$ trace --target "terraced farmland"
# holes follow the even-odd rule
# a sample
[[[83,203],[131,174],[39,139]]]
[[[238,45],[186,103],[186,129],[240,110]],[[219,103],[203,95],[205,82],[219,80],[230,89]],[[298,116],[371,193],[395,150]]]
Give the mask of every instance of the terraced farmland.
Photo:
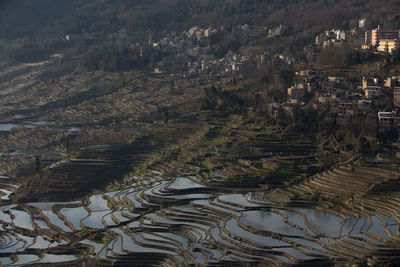
[[[400,193],[399,172],[372,168],[343,166],[306,178],[326,166],[322,157],[328,153],[310,138],[282,131],[278,126],[259,126],[251,119],[222,110],[216,112],[200,110],[198,105],[207,86],[206,81],[177,80],[172,77],[126,73],[116,74],[99,72],[76,74],[65,68],[54,69],[50,60],[39,66],[23,65],[0,73],[2,129],[0,145],[3,149],[2,171],[10,175],[11,164],[20,157],[28,159],[34,176],[20,182],[0,175],[0,199],[0,264],[6,266],[39,265],[74,265],[99,266],[166,265],[170,266],[273,265],[280,266],[300,264],[374,265],[400,262],[399,215]],[[53,161],[39,171],[33,172],[32,154],[39,152],[51,153]],[[337,156],[339,161],[348,159],[346,153]],[[229,89],[231,85],[222,80],[220,84]],[[32,82],[40,77],[45,78],[40,84]],[[70,127],[81,127],[71,135]],[[177,88],[171,92],[171,81]],[[110,192],[101,193],[107,185]],[[16,204],[10,205],[10,195]],[[79,201],[65,202],[81,197]],[[46,202],[50,199],[60,202]]]
[[[0,243],[0,263],[5,266],[36,264],[59,264],[80,265],[84,263],[101,265],[130,266],[134,264],[145,265],[188,265],[217,266],[229,264],[255,264],[280,266],[298,264],[378,264],[400,259],[400,247],[399,227],[400,219],[400,172],[372,168],[344,166],[316,175],[305,181],[272,191],[230,190],[222,187],[206,186],[201,177],[189,176],[168,177],[157,171],[150,171],[139,176],[133,176],[126,180],[126,189],[102,194],[95,194],[82,201],[59,203],[32,203],[0,207],[0,217],[2,232]]]

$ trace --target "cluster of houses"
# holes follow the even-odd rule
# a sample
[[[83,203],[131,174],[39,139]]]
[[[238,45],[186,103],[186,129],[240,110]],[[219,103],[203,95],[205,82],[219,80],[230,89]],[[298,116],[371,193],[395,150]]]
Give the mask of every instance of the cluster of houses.
[[[323,32],[315,37],[315,46],[322,48],[333,47],[338,45],[342,45],[347,42],[351,42],[357,45],[360,42],[360,46],[363,41],[363,34],[369,27],[369,21],[365,18],[361,18],[358,23],[358,27],[356,26],[348,30],[338,29],[331,29]]]
[[[225,40],[248,38],[260,35],[267,35],[269,30],[264,27],[241,25],[228,30],[223,27],[217,28],[202,28],[195,26],[187,30],[178,33],[174,31],[160,33],[155,36],[148,34],[147,40],[144,41],[142,36],[138,36],[124,28],[115,33],[109,35],[105,38],[110,42],[113,42],[124,47],[134,48],[140,51],[144,51],[145,47],[152,49],[155,54],[162,55],[154,64],[154,73],[161,73],[180,72],[192,75],[199,74],[207,74],[211,73],[218,74],[226,74],[241,71],[244,67],[249,58],[235,53],[230,52],[221,57],[216,56],[211,47],[210,40],[218,35],[222,35]],[[67,34],[63,40],[66,41],[87,40],[92,39],[86,36]],[[138,39],[142,40],[138,43]],[[143,52],[140,52],[141,57]],[[177,71],[176,66],[179,66]]]
[[[208,42],[212,38],[221,33],[227,40],[235,38],[256,34],[260,31],[250,29],[247,25],[236,28],[228,32],[224,28],[216,29],[211,27],[204,29],[197,26],[191,28],[178,34],[174,32],[164,33],[156,40],[149,39],[149,43],[155,50],[160,52],[164,56],[161,60],[155,63],[155,72],[159,73],[170,71],[171,66],[181,66],[189,75],[202,74],[208,74],[212,72],[216,74],[224,74],[241,71],[245,66],[248,59],[247,57],[230,52],[221,57],[217,57]]]
[[[270,29],[260,26],[251,26],[247,25],[240,25],[228,30],[223,27],[217,28],[202,28],[195,26],[178,34],[174,32],[163,33],[157,40],[149,39],[149,44],[155,49],[161,52],[165,56],[156,64],[155,73],[168,72],[170,65],[177,65],[184,66],[188,74],[208,74],[212,73],[222,75],[241,71],[246,68],[249,61],[249,56],[234,53],[230,51],[221,57],[217,56],[211,47],[210,40],[213,38],[222,38],[227,41],[232,40],[243,40],[249,38],[264,36],[269,37],[280,36],[286,28],[281,25],[275,28]]]
[[[386,77],[384,80],[379,77],[363,77],[360,85],[356,86],[342,77],[328,77],[322,81],[313,71],[304,71],[296,74],[304,78],[287,89],[289,101],[285,105],[287,110],[289,106],[298,103],[304,103],[310,100],[310,94],[314,102],[328,104],[334,107],[335,117],[336,123],[340,125],[346,123],[354,116],[362,116],[376,119],[381,132],[396,130],[400,132],[400,77]],[[383,30],[379,27],[371,29],[367,19],[364,18],[359,20],[358,30],[365,33],[362,49],[374,49],[379,52],[393,53],[395,49],[399,48],[400,42],[400,30]],[[332,29],[316,36],[315,43],[318,47],[331,47],[337,45],[341,45],[348,40],[348,36],[352,36],[356,34],[356,29],[346,32],[339,29]],[[393,109],[388,110],[388,98],[392,103]]]
[[[315,37],[315,44],[317,47],[324,48],[331,47],[343,44],[350,41],[357,46],[361,45],[362,49],[374,49],[379,52],[384,52],[393,53],[393,51],[399,47],[400,43],[400,30],[381,29],[379,26],[373,29],[370,28],[369,22],[365,17],[359,20],[359,27],[355,27],[348,31],[340,29],[333,29],[325,31]]]
[[[291,107],[299,104],[303,105],[309,102],[316,104],[330,105],[333,109],[335,120],[338,125],[345,125],[352,117],[357,116],[365,118],[373,118],[378,120],[379,126],[379,130],[382,132],[395,130],[400,131],[400,77],[388,77],[384,79],[377,77],[363,77],[360,85],[356,86],[342,77],[330,76],[321,81],[314,71],[304,71],[296,73],[300,78],[294,85],[287,89],[288,102],[282,105],[287,110]],[[394,109],[387,110],[388,106]],[[387,102],[389,98],[390,103]]]
[[[271,38],[276,36],[280,36],[287,28],[287,27],[283,25],[279,25],[278,27],[274,28],[268,30],[268,38]]]
[[[316,36],[315,40],[315,44],[319,47],[321,47],[325,48],[340,44],[340,45],[344,43],[346,39],[346,33],[344,30],[338,29],[333,29],[324,32]]]
[[[146,40],[143,42],[143,36],[135,36],[135,33],[123,28],[116,32],[105,37],[109,41],[143,51],[145,46],[151,48],[156,54],[161,55],[154,64],[154,73],[168,73],[177,71],[176,67],[178,66],[179,71],[190,75],[205,74],[224,75],[241,71],[246,68],[250,58],[248,56],[230,52],[218,54],[212,47],[212,41],[218,38],[221,39],[226,43],[230,41],[238,41],[254,38],[271,38],[282,35],[286,31],[287,27],[282,25],[270,28],[264,26],[250,25],[245,24],[229,28],[223,26],[216,28],[209,27],[203,28],[196,26],[181,32],[170,31],[156,34],[156,36],[149,34]],[[88,36],[67,34],[63,41],[86,40],[92,40]],[[295,61],[291,58],[280,58],[289,62]],[[278,56],[284,57],[282,54]],[[142,40],[138,42],[135,40]]]

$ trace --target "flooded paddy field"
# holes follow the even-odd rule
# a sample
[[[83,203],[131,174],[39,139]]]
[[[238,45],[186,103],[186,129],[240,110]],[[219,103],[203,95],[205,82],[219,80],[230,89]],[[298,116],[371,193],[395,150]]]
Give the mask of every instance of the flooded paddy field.
[[[2,266],[13,266],[35,264],[59,264],[80,265],[84,263],[103,265],[129,266],[134,264],[143,265],[187,265],[214,266],[232,264],[255,264],[280,266],[300,264],[381,264],[400,257],[400,172],[364,167],[355,168],[343,166],[314,176],[304,181],[271,191],[231,189],[206,185],[202,177],[181,175],[176,177],[169,177],[154,171],[131,177],[126,180],[126,189],[92,195],[82,201],[29,203],[0,207],[1,234],[0,243],[0,261]]]

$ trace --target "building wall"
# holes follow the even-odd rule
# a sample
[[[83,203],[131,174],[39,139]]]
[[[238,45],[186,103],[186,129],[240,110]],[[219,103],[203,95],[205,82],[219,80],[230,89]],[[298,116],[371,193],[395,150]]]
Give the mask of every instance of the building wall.
[[[362,84],[362,88],[365,89],[369,87],[379,86],[380,80],[379,82],[379,78],[369,78],[363,77]]]
[[[395,82],[395,80],[393,78],[389,77],[385,79],[385,87],[392,88],[394,86]]]
[[[394,88],[394,104],[395,106],[400,107],[400,88]]]
[[[292,98],[299,98],[304,96],[305,94],[305,88],[290,87],[292,88],[288,88],[288,95]]]
[[[364,45],[368,45],[371,44],[372,41],[371,36],[371,32],[369,31],[365,31],[365,36]]]
[[[380,90],[370,89],[366,89],[365,91],[365,95],[367,99],[370,99],[375,97],[379,97],[381,95],[381,91]]]
[[[382,129],[386,128],[386,129],[390,128],[395,129],[399,129],[400,117],[397,117],[397,116],[396,112],[378,112],[379,126]]]
[[[379,41],[379,45],[377,49],[377,50],[383,52],[387,52],[392,53],[398,46],[399,42],[396,40],[381,40]]]

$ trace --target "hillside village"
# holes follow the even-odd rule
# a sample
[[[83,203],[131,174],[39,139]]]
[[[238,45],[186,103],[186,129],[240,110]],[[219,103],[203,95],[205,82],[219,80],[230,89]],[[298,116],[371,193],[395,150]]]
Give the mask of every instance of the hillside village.
[[[295,84],[287,89],[287,102],[267,104],[271,117],[276,118],[280,112],[286,112],[289,117],[293,117],[298,107],[307,107],[311,105],[316,109],[322,106],[330,106],[329,116],[339,127],[343,127],[355,118],[375,124],[379,135],[397,136],[400,129],[400,76],[392,76],[384,77],[376,75],[366,77],[360,76],[358,81],[350,80],[344,76],[326,73],[320,74],[311,68],[295,72]],[[233,52],[231,50],[223,57],[219,58],[211,46],[214,39],[218,38],[241,41],[252,38],[259,38],[267,40],[284,36],[290,32],[289,28],[282,25],[271,28],[242,25],[228,31],[222,27],[218,29],[210,28],[203,29],[196,26],[178,34],[176,32],[164,33],[157,39],[149,37],[148,44],[162,55],[167,55],[155,64],[154,73],[170,73],[176,65],[181,66],[180,73],[185,77],[193,77],[200,75],[214,76],[220,78],[233,76],[261,66],[268,60],[276,59],[290,65],[298,60],[286,54],[271,54],[261,51],[250,54],[245,50]],[[391,54],[399,47],[399,30],[382,30],[378,27],[374,29],[370,27],[367,18],[359,19],[359,25],[347,31],[340,29],[331,29],[315,36],[315,43],[304,47],[304,53],[310,58],[322,49],[341,46],[349,46],[361,51],[369,51],[376,54]],[[127,31],[120,31],[118,38],[125,41],[129,39]],[[303,37],[312,37],[310,33],[303,33]]]
[[[329,115],[336,124],[343,127],[351,122],[355,117],[370,124],[377,122],[376,128],[378,131],[378,135],[388,135],[394,138],[400,134],[400,76],[390,76],[384,77],[377,75],[365,77],[359,77],[359,83],[342,76],[330,75],[319,75],[311,69],[296,72],[296,81],[294,85],[287,89],[288,102],[279,105],[275,103],[270,106],[275,107],[271,111],[273,116],[277,116],[277,110],[282,109],[292,116],[296,105],[304,106],[310,104],[317,108],[322,105],[331,107],[331,111]],[[360,49],[365,50],[369,50],[376,54],[382,54],[387,56],[393,53],[398,49],[400,42],[400,30],[382,30],[378,27],[369,31],[366,18],[359,21],[359,32],[365,30],[364,35],[364,42]],[[347,38],[349,35],[353,37],[357,34],[357,29],[352,29],[349,33],[339,29],[327,31],[315,38],[315,44],[325,48],[335,46],[341,46],[349,43],[354,46],[360,43],[360,38]]]
[[[314,66],[323,53],[330,49],[341,48],[348,49],[358,57],[357,53],[376,55],[387,58],[393,56],[399,45],[399,30],[382,30],[379,26],[372,28],[368,20],[362,17],[355,27],[346,29],[335,28],[321,33],[303,32],[294,33],[289,26],[280,25],[269,27],[250,25],[245,24],[228,28],[222,26],[218,28],[209,27],[205,28],[194,26],[182,32],[171,31],[154,34],[139,32],[130,32],[125,27],[114,33],[100,37],[87,34],[67,34],[61,39],[66,47],[73,47],[81,43],[89,44],[108,43],[123,51],[129,50],[137,61],[154,74],[165,76],[171,75],[182,78],[208,77],[209,81],[242,76],[271,63],[285,65],[287,69],[295,70],[294,82],[286,91],[286,101],[264,103],[265,108],[275,120],[282,112],[291,119],[297,109],[312,109],[328,108],[325,118],[340,127],[344,127],[355,119],[373,124],[380,140],[395,140],[400,128],[400,76],[382,76],[381,72],[370,76],[347,77],[335,71],[331,73],[320,66]],[[241,47],[246,43],[284,42],[294,34],[301,40],[309,40],[304,43],[301,57],[289,49],[276,49],[274,53],[267,49],[250,49]],[[116,62],[109,62],[100,55],[87,55],[86,60],[91,67],[109,70],[119,69]],[[0,46],[5,48],[22,46],[30,42],[29,38],[19,38],[13,41],[1,41]],[[335,54],[327,54],[324,59],[334,61],[338,58]]]
[[[362,77],[362,83],[358,85],[354,84],[340,76],[328,76],[324,81],[317,78],[312,70],[297,72],[298,82],[287,90],[288,98],[288,102],[280,105],[274,104],[275,109],[272,111],[274,116],[277,114],[276,109],[282,107],[292,116],[295,105],[306,105],[312,103],[316,108],[320,105],[328,105],[332,107],[332,111],[331,115],[339,126],[344,126],[351,121],[352,118],[356,117],[367,120],[370,120],[374,118],[378,120],[379,132],[398,132],[400,124],[400,116],[399,112],[400,104],[400,89],[399,85],[400,77],[387,77],[383,79],[380,77]]]
[[[343,127],[355,118],[374,124],[377,120],[376,127],[379,135],[397,136],[400,132],[400,76],[383,77],[379,76],[359,77],[361,82],[357,83],[342,76],[317,74],[312,68],[296,72],[295,84],[287,89],[288,102],[282,103],[271,103],[267,105],[271,116],[276,119],[280,112],[286,112],[289,117],[293,117],[298,107],[312,105],[316,110],[321,105],[330,107],[331,112],[328,114],[337,125]],[[313,53],[318,49],[347,45],[363,50],[376,51],[372,53],[391,54],[398,48],[400,41],[399,30],[382,30],[378,27],[371,30],[366,19],[359,19],[359,26],[347,31],[339,29],[333,29],[320,34],[315,37],[315,45],[303,48],[304,50]],[[210,48],[192,44],[186,47],[187,57],[180,58],[188,63],[188,70],[189,74],[216,73],[222,76],[243,71],[251,64],[263,65],[269,54],[261,54],[250,56],[229,52],[226,57],[217,60],[210,52]],[[183,34],[186,38],[181,39],[170,35],[163,38],[158,42],[154,42],[152,46],[166,50],[168,46],[176,48],[180,51],[185,51],[185,43],[189,43],[194,40],[200,42],[204,38],[217,33],[217,29],[202,29],[194,27]],[[272,29],[252,29],[248,24],[237,28],[233,33],[240,38],[257,37],[262,35],[266,38],[272,38],[280,36],[287,29],[281,25]],[[274,55],[289,65],[297,60],[283,55]],[[160,61],[156,70],[160,72],[170,59],[166,58]],[[176,52],[181,56],[186,52]],[[229,33],[226,38],[233,38]],[[190,61],[190,56],[197,61]]]

